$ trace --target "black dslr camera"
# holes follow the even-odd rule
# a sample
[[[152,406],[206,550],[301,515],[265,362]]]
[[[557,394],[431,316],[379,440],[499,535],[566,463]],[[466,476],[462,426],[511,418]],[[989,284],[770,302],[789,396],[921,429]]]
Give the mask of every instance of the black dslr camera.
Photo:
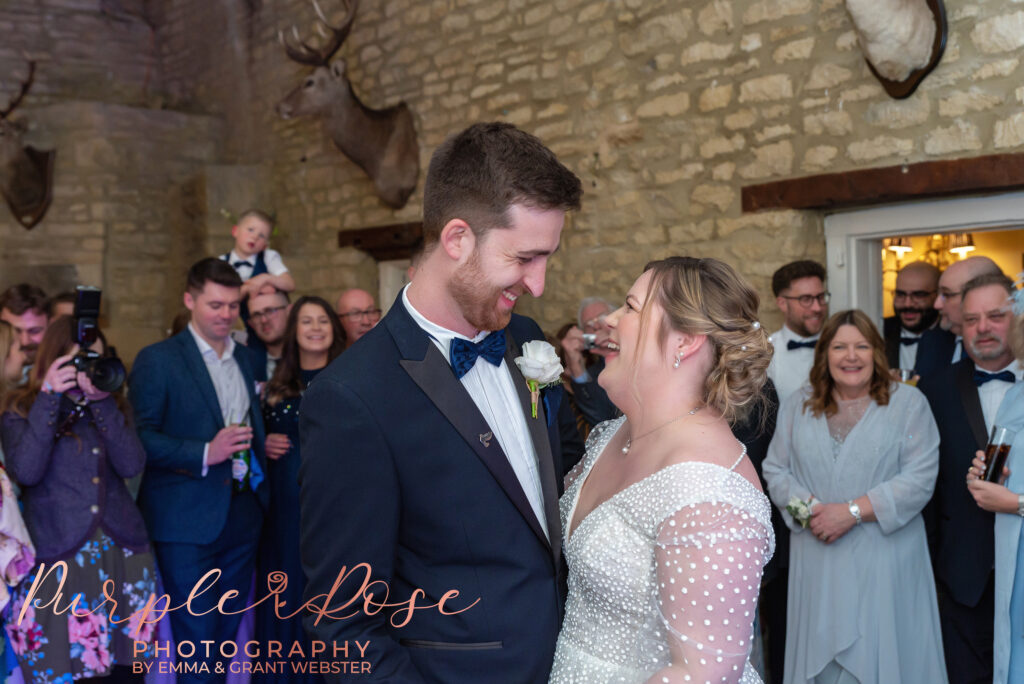
[[[125,382],[126,372],[123,362],[114,355],[101,354],[88,348],[98,340],[99,333],[98,320],[100,309],[101,289],[93,287],[77,286],[73,316],[75,339],[80,349],[73,359],[64,365],[73,365],[77,370],[86,374],[96,389],[105,392],[114,392]],[[104,351],[110,353],[110,347]]]

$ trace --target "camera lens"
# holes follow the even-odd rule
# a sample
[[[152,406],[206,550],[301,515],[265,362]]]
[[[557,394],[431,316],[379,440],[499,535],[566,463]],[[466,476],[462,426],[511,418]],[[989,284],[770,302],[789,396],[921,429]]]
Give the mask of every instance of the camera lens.
[[[93,366],[89,375],[90,380],[97,389],[104,392],[114,392],[124,383],[126,376],[126,371],[124,366],[120,359],[114,358],[105,358],[97,360]]]

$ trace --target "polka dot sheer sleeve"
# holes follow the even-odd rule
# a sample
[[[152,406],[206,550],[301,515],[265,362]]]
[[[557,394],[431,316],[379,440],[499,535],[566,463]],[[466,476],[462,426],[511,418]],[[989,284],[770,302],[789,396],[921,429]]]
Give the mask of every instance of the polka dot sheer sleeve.
[[[772,553],[771,530],[750,513],[734,504],[719,501],[689,504],[676,511],[659,525],[655,547],[655,613],[661,624],[655,627],[655,637],[665,640],[659,648],[668,648],[668,666],[662,654],[658,654],[662,665],[648,681],[661,684],[740,682],[750,652],[756,606],[763,568]]]

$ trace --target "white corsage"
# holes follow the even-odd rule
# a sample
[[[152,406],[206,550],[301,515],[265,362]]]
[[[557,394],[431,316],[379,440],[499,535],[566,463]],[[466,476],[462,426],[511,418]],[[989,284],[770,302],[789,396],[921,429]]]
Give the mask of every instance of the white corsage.
[[[812,512],[812,508],[814,500],[813,497],[808,501],[804,501],[793,495],[787,503],[786,509],[797,522],[804,528],[808,527]]]
[[[558,383],[564,370],[554,347],[546,341],[540,340],[525,342],[522,348],[523,355],[515,358],[515,362],[524,376],[531,393],[532,409],[532,417],[537,418],[537,406],[541,389]]]

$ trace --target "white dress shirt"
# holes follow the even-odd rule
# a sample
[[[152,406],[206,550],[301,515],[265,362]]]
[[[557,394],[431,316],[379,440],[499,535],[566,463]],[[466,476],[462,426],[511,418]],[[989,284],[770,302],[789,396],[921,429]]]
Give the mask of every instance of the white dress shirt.
[[[235,341],[229,336],[223,353],[219,358],[214,350],[195,330],[191,322],[187,327],[197,345],[213,384],[221,411],[224,426],[240,423],[243,418],[247,418],[251,403],[243,375],[233,355],[235,348]],[[209,447],[209,443],[204,447],[202,476],[206,476],[208,470],[207,459]]]
[[[251,278],[257,261],[257,254],[252,255],[247,258],[240,257],[233,249],[227,256],[227,258],[220,257],[225,260],[237,271],[244,282]],[[269,248],[264,250],[264,261],[269,274],[275,276],[288,272],[289,269],[285,266],[279,252]]]
[[[958,362],[962,359],[963,355],[963,347],[962,336],[958,335],[955,338],[954,349],[952,359],[950,363],[954,364]]]
[[[904,369],[911,369],[915,368],[916,362],[916,358],[920,344],[919,340],[923,334],[909,331],[901,326],[899,330],[900,339],[899,352],[899,368]],[[918,339],[918,343],[912,344],[903,344],[903,338],[911,338]]]
[[[504,359],[497,367],[481,357],[460,380],[484,418],[509,461],[541,527],[550,540],[539,472],[538,458],[511,374]],[[489,335],[487,330],[471,339],[429,321],[412,306],[405,287],[402,292],[402,302],[415,322],[424,330],[449,364],[452,339],[459,338],[477,343]]]
[[[991,434],[991,430],[1000,405],[1009,390],[1014,384],[1000,380],[991,380],[978,387],[978,393],[984,417],[987,434]],[[1021,382],[1024,377],[1024,367],[1018,361],[1014,361],[1002,369],[998,369],[996,373],[1007,370],[1014,374],[1017,382]],[[976,366],[976,370],[990,372],[980,368]]]
[[[801,337],[784,325],[782,329],[774,333],[769,338],[775,349],[767,372],[775,385],[780,404],[791,394],[808,382],[809,374],[814,358],[814,347],[806,347],[790,350],[787,345],[790,340],[801,342],[817,341],[817,337]]]

